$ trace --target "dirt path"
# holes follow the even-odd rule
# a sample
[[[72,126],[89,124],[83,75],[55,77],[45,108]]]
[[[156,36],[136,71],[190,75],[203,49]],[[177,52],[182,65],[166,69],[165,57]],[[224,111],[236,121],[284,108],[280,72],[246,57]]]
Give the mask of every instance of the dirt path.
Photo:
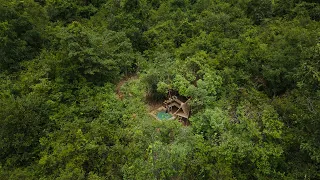
[[[163,106],[162,100],[161,102],[149,102],[147,103],[148,111],[151,112]]]

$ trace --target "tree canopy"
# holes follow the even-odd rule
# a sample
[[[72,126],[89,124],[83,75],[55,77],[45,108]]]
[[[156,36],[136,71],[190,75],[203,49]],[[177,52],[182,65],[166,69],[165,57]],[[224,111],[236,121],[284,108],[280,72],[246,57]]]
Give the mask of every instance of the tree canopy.
[[[0,179],[201,179],[320,179],[320,4],[317,0],[124,0],[0,0]],[[165,101],[169,91],[187,99],[192,109],[188,125],[184,125],[176,120],[157,120],[150,115],[151,109]]]

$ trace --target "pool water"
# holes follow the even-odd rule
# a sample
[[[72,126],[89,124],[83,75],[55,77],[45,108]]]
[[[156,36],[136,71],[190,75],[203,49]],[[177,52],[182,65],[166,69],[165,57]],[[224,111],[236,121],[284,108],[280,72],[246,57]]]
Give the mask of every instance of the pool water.
[[[158,119],[163,120],[167,120],[173,117],[172,116],[172,115],[163,111],[159,111],[161,112],[158,112],[156,116],[157,116]]]

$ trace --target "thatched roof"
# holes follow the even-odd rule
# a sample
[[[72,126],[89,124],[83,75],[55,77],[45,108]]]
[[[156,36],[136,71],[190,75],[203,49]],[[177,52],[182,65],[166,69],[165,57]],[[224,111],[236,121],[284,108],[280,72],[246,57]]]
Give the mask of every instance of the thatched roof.
[[[184,102],[183,102],[176,97],[172,98],[171,100],[171,98],[167,101],[164,102],[168,105],[168,107],[176,106],[179,109],[172,114],[177,115],[181,117],[188,118],[189,118],[190,112],[190,107],[188,103],[186,102],[188,101]]]

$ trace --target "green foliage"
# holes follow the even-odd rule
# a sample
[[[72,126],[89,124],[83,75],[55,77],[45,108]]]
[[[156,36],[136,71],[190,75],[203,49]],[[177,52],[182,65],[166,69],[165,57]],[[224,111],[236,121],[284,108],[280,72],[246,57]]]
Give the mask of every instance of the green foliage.
[[[272,0],[257,0],[255,1],[250,1],[248,4],[248,8],[247,13],[249,14],[256,24],[257,24],[261,23],[264,19],[269,18],[270,18],[273,13],[272,10]]]
[[[11,95],[1,94],[0,105],[1,105],[0,116],[1,131],[0,135],[1,139],[0,144],[2,148],[0,155],[2,163],[6,166],[11,167],[24,165],[29,163],[39,156],[38,155],[40,149],[38,139],[44,135],[46,131],[50,130],[50,126],[53,124],[48,120],[48,118],[50,107],[46,102],[44,97],[35,93],[31,93],[21,97]]]
[[[38,0],[10,1],[0,0],[0,179],[320,179],[320,166],[319,139],[320,135],[319,44],[319,2],[315,0],[126,0]],[[192,109],[189,120],[182,119],[184,126],[176,120],[158,121],[149,114],[166,99],[168,94],[187,100]]]
[[[99,6],[103,2],[101,1],[95,1],[79,0],[75,1],[67,0],[48,0],[46,1],[46,5],[45,7],[48,15],[51,21],[55,22],[56,21],[62,21],[68,23],[73,22],[71,21],[79,20],[82,18],[89,18],[97,12],[97,10],[95,6]]]
[[[38,55],[41,50],[43,44],[44,34],[43,29],[47,19],[44,13],[43,8],[36,3],[30,0],[25,1],[0,1],[0,11],[2,12],[0,16],[0,54],[1,58],[0,63],[0,71],[16,71],[20,69],[19,62],[31,59]]]
[[[45,64],[50,64],[51,73],[48,76],[53,79],[60,78],[67,82],[82,81],[82,79],[97,84],[109,81],[113,81],[117,79],[121,73],[128,74],[134,71],[135,64],[139,58],[139,54],[133,52],[131,45],[123,33],[119,33],[107,30],[103,31],[101,35],[96,32],[83,27],[80,23],[75,22],[65,28],[58,27],[51,33],[56,33],[54,43],[52,46],[54,53],[50,53],[48,57],[44,51],[45,60],[41,60],[41,62],[46,61]]]

